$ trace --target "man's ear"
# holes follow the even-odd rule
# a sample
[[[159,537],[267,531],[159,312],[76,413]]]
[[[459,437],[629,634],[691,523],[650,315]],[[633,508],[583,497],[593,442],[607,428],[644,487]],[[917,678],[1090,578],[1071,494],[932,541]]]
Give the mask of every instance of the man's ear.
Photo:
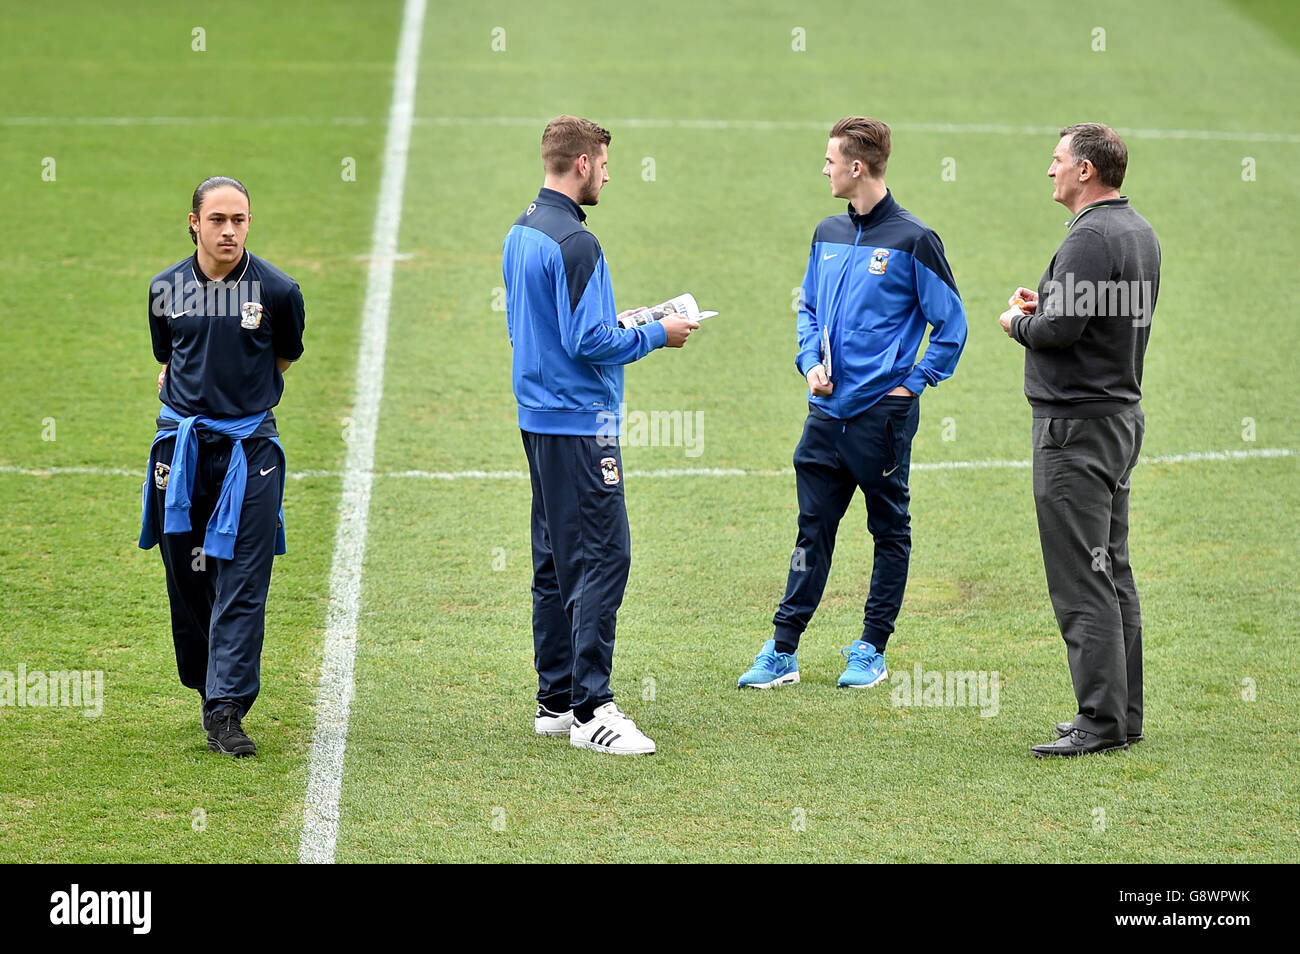
[[[591,160],[587,154],[582,154],[575,160],[575,169],[580,178],[586,179],[589,169]]]

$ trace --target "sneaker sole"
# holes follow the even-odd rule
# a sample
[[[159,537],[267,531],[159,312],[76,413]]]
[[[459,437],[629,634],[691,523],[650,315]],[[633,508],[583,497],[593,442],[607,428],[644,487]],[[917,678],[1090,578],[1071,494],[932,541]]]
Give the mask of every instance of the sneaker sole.
[[[255,745],[251,750],[226,750],[217,740],[209,739],[207,742],[207,747],[210,751],[239,758],[254,756],[256,753]]]
[[[869,683],[861,684],[842,683],[842,682],[837,683],[838,688],[862,689],[874,687],[884,681],[888,676],[888,672],[884,671],[875,681]]]
[[[550,729],[546,729],[535,727],[535,734],[539,736],[552,737],[569,734],[569,727]]]
[[[576,740],[571,737],[570,744],[574,747],[583,748],[607,754],[620,755],[654,754],[656,750],[655,744],[651,742],[648,748],[628,749],[619,750],[588,741],[582,740]]]
[[[780,686],[797,684],[801,681],[798,671],[782,676],[775,680],[765,683],[760,683],[738,684],[739,689],[749,688],[756,689],[766,689],[775,688]]]

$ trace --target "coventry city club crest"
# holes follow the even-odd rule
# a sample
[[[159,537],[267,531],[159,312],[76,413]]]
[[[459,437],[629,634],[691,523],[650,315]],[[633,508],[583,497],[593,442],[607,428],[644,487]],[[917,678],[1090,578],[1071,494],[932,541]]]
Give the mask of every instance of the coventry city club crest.
[[[617,485],[620,481],[619,465],[617,459],[613,457],[605,457],[600,462],[601,471],[603,480],[606,485]]]
[[[257,302],[246,302],[241,305],[240,313],[241,317],[241,326],[243,329],[252,330],[259,328],[262,319],[263,311],[263,305]]]
[[[882,275],[885,273],[890,252],[886,249],[876,248],[873,253],[869,267],[869,272],[873,274]]]

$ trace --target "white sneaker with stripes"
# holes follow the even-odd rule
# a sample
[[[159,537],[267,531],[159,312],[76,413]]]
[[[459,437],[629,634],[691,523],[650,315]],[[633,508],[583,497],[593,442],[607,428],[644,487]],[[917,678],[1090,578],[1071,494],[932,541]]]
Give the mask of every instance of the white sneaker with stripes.
[[[538,703],[535,718],[535,731],[537,735],[546,736],[552,736],[567,735],[574,722],[573,710],[567,710],[561,713],[553,712]]]
[[[656,750],[654,741],[645,736],[627,716],[618,710],[612,701],[596,709],[591,720],[586,723],[574,722],[569,731],[570,745],[612,754],[653,754]]]

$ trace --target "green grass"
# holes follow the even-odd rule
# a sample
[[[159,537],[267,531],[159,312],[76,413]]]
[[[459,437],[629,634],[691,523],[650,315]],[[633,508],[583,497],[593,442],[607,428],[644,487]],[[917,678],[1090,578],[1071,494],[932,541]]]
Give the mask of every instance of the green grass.
[[[912,479],[914,552],[906,602],[888,655],[892,670],[997,670],[1000,709],[892,707],[888,691],[836,692],[840,648],[858,631],[871,550],[860,504],[847,517],[826,596],[800,651],[803,685],[771,694],[732,689],[768,631],[795,533],[793,477],[647,477],[663,468],[787,469],[804,415],[790,304],[816,220],[840,210],[819,174],[827,127],[840,115],[866,111],[896,126],[889,181],[897,199],[940,232],[970,316],[970,338],[955,378],[925,395],[914,461],[1023,460],[1030,454],[1021,354],[995,324],[1010,287],[1035,282],[1061,238],[1065,211],[1050,201],[1051,132],[978,133],[944,124],[1047,128],[1095,117],[1129,132],[1128,195],[1161,235],[1165,266],[1146,374],[1147,455],[1300,447],[1292,303],[1297,148],[1300,13],[1285,3],[999,4],[891,8],[887,24],[870,11],[666,3],[604,9],[581,29],[537,4],[429,6],[392,309],[338,847],[339,861],[529,860],[1292,861],[1300,854],[1300,772],[1290,739],[1300,694],[1297,458],[1143,465],[1134,477],[1132,548],[1144,605],[1148,740],[1126,753],[1057,763],[1036,763],[1025,751],[1073,711],[1068,669],[1045,591],[1027,469],[917,470]],[[224,7],[220,22],[155,4],[112,19],[92,5],[0,12],[0,29],[26,40],[0,64],[0,201],[17,227],[1,231],[0,467],[143,468],[156,404],[143,300],[148,277],[187,252],[181,225],[194,183],[218,170],[241,176],[254,196],[251,246],[300,280],[307,303],[306,352],[277,411],[292,470],[340,469],[400,10],[393,2],[360,20],[347,4]],[[340,480],[313,476],[288,485],[289,554],[276,561],[261,695],[247,723],[260,756],[236,763],[206,753],[193,697],[176,682],[159,557],[135,549],[140,476],[0,473],[0,669],[104,669],[105,714],[0,707],[0,861],[289,861],[297,858]],[[620,621],[613,689],[660,749],[653,758],[613,760],[533,737],[527,481],[515,479],[434,481],[383,476],[395,471],[525,470],[510,387],[504,314],[492,309],[502,235],[541,182],[536,144],[545,119],[566,110],[611,126],[611,182],[588,220],[605,247],[621,308],[688,290],[720,312],[681,352],[656,354],[627,369],[629,407],[703,412],[703,455],[688,459],[680,446],[624,448],[634,566]],[[786,126],[636,125],[629,120],[781,120]],[[134,126],[69,122],[70,118],[190,117]],[[1152,137],[1154,130],[1221,131],[1220,137]],[[206,25],[208,52],[190,51],[191,29]],[[338,175],[345,156],[357,159],[357,183]],[[495,26],[506,28],[507,51],[490,50]],[[43,158],[56,159],[57,180],[41,181]],[[1091,50],[1093,28],[1106,29],[1106,52]]]
[[[292,371],[277,415],[294,469],[338,469],[343,458],[342,419],[349,413],[360,307],[382,148],[382,121],[368,128],[331,124],[332,115],[386,115],[398,10],[372,16],[365,31],[354,31],[344,8],[314,14],[308,3],[270,20],[251,2],[224,11],[252,25],[239,35],[211,20],[206,54],[190,51],[191,22],[160,3],[114,23],[93,4],[3,13],[4,33],[29,39],[0,66],[7,117],[236,116],[262,103],[261,121],[150,125],[6,124],[0,160],[0,199],[15,227],[0,234],[0,261],[11,286],[0,302],[4,344],[0,358],[0,463],[27,468],[80,466],[137,469],[141,478],[0,475],[0,615],[0,670],[104,669],[104,714],[92,721],[72,710],[0,708],[0,854],[5,861],[296,860],[340,480],[295,480],[285,502],[290,554],[276,563],[263,664],[268,690],[254,711],[259,760],[231,765],[210,758],[198,728],[198,700],[177,682],[160,558],[137,549],[139,491],[157,406],[144,295],[151,276],[192,248],[182,236],[191,190],[215,171],[236,173],[250,186],[254,219],[250,247],[301,280],[308,309],[308,361]],[[305,46],[290,28],[295,16],[319,18]],[[358,182],[345,184],[339,174],[342,155],[358,159]],[[313,115],[325,121],[278,128],[266,118]],[[55,181],[39,178],[45,156],[56,159]]]

